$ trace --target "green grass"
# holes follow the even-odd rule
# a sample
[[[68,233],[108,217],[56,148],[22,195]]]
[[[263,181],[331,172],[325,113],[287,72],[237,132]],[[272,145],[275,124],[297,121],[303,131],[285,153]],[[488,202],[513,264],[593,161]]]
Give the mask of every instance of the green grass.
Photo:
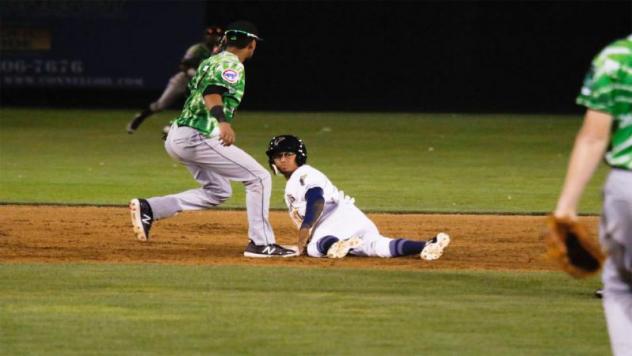
[[[540,355],[608,355],[609,347],[600,301],[590,295],[599,282],[595,279],[579,282],[558,273],[525,273],[430,271],[399,271],[216,266],[104,265],[0,265],[0,354],[169,354],[325,354]]]
[[[562,183],[573,138],[582,120],[575,116],[522,115],[383,114],[337,113],[269,113],[241,112],[235,124],[238,145],[266,166],[265,148],[270,137],[276,134],[295,133],[307,142],[310,163],[325,172],[338,187],[354,197],[361,208],[374,211],[501,212],[547,212],[553,208]],[[126,204],[130,198],[170,194],[198,186],[186,169],[173,162],[164,151],[159,130],[177,112],[166,112],[153,117],[134,135],[127,135],[123,129],[133,113],[129,111],[83,110],[33,110],[0,108],[0,202],[84,203],[89,204]],[[606,170],[602,168],[585,193],[581,212],[598,213],[600,209],[600,187]],[[285,180],[275,176],[272,208],[283,208],[282,192]],[[234,195],[224,207],[244,207],[244,189],[234,184]]]
[[[286,354],[579,355],[609,354],[609,348],[601,304],[590,295],[600,282],[596,279],[578,282],[558,273],[531,273],[440,271],[402,271],[215,266],[113,265],[0,265],[0,355],[43,354]],[[241,112],[235,125],[239,146],[266,165],[265,148],[271,135],[294,132],[307,142],[311,164],[327,173],[338,187],[354,197],[361,208],[374,211],[543,212],[551,210],[559,193],[572,140],[582,120],[573,116],[406,114],[275,113]],[[0,109],[0,202],[83,204],[126,204],[129,198],[169,194],[197,186],[187,171],[165,155],[159,128],[177,113],[168,111],[149,120],[135,136],[123,132],[132,111]],[[582,212],[599,213],[599,190],[606,169],[601,169],[584,194]],[[283,178],[274,177],[273,208],[282,208]],[[243,208],[244,188],[234,185],[235,195],[224,206]]]

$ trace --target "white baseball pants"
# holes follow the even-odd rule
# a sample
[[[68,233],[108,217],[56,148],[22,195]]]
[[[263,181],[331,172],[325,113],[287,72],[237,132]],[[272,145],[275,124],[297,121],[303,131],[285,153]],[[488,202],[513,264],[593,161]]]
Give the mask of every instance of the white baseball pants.
[[[354,237],[359,237],[362,241],[362,245],[350,251],[350,254],[359,256],[382,257],[386,258],[392,257],[389,246],[392,239],[381,235],[376,226],[365,214],[352,203],[343,201],[329,213],[324,213],[321,219],[313,229],[312,234],[312,238],[307,247],[307,254],[312,257],[324,257],[325,255],[319,251],[317,247],[320,240],[327,236],[334,236],[342,240]]]
[[[226,147],[221,144],[217,137],[206,138],[193,128],[173,125],[165,142],[166,151],[171,157],[186,166],[193,176],[200,183],[201,188],[193,189],[180,193],[148,199],[154,215],[154,219],[162,219],[173,215],[181,211],[198,210],[209,208],[219,205],[230,197],[232,193],[230,181],[238,181],[244,184],[246,191],[246,206],[249,225],[248,236],[256,245],[264,245],[275,243],[275,237],[269,219],[269,204],[271,192],[271,177],[269,172],[247,153],[234,145]]]
[[[604,197],[603,212],[600,224],[600,241],[608,253],[602,276],[604,287],[603,303],[613,355],[617,356],[632,355],[632,171],[613,169],[608,176],[604,189]]]

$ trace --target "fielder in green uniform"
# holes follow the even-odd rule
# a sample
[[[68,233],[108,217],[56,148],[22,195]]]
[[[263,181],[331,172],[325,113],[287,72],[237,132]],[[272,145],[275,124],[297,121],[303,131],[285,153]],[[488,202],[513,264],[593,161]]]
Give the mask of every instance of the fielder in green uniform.
[[[554,215],[560,218],[568,217],[576,218],[579,199],[602,158],[611,168],[604,189],[603,211],[600,224],[600,239],[602,246],[608,255],[602,276],[603,287],[603,302],[610,338],[612,350],[615,355],[632,355],[632,35],[624,39],[616,41],[604,48],[595,58],[576,103],[587,107],[583,125],[577,136],[571,156],[566,179]]]
[[[246,189],[246,203],[249,226],[248,235],[250,242],[243,254],[247,257],[297,257],[297,251],[277,245],[269,219],[269,204],[271,192],[271,175],[253,157],[234,145],[235,133],[231,125],[235,111],[243,98],[245,86],[245,72],[243,63],[254,55],[257,42],[261,40],[254,25],[245,21],[238,21],[228,26],[225,36],[226,50],[201,62],[195,75],[188,84],[190,94],[179,117],[175,119],[166,139],[165,148],[171,157],[186,166],[202,187],[171,195],[142,199],[134,199],[129,203],[135,235],[141,241],[148,241],[150,229],[154,221],[171,216],[181,211],[205,209],[218,206],[232,195],[230,180],[242,182]]]
[[[196,129],[207,136],[211,136],[219,127],[219,121],[207,110],[204,96],[210,92],[222,95],[223,111],[225,122],[232,122],[234,112],[241,102],[245,87],[245,74],[244,67],[237,55],[225,50],[217,55],[207,59],[200,64],[199,69],[188,85],[191,95],[187,98],[182,112],[176,120],[177,125],[191,127]],[[222,88],[217,91],[217,87]]]

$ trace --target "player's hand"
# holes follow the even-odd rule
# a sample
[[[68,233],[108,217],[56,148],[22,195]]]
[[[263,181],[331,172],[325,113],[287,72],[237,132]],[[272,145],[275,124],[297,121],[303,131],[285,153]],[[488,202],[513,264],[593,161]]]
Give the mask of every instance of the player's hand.
[[[310,234],[309,228],[308,230],[304,228],[299,230],[298,237],[297,245],[298,247],[298,251],[299,255],[306,254],[306,247],[309,240]]]
[[[230,123],[226,122],[222,122],[220,123],[219,124],[219,130],[220,132],[219,139],[223,146],[228,146],[232,145],[235,141],[235,133],[232,128]]]

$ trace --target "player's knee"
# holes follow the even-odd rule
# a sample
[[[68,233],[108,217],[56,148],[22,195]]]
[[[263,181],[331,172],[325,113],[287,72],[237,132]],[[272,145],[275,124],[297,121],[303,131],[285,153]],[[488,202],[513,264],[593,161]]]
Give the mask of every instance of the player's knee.
[[[210,201],[218,205],[224,202],[229,199],[232,195],[232,190],[230,186],[225,187],[221,188],[214,187],[210,188],[203,188]]]
[[[265,184],[271,184],[271,174],[266,170],[264,170],[258,174],[259,179]]]
[[[221,192],[215,195],[215,199],[219,202],[217,203],[220,204],[224,202],[230,198],[232,194],[230,193],[232,192],[227,192],[223,191],[225,192]]]
[[[247,189],[255,189],[257,190],[261,188],[270,189],[272,184],[272,181],[270,173],[264,170],[261,170],[255,173],[255,178],[251,180],[244,182]]]

